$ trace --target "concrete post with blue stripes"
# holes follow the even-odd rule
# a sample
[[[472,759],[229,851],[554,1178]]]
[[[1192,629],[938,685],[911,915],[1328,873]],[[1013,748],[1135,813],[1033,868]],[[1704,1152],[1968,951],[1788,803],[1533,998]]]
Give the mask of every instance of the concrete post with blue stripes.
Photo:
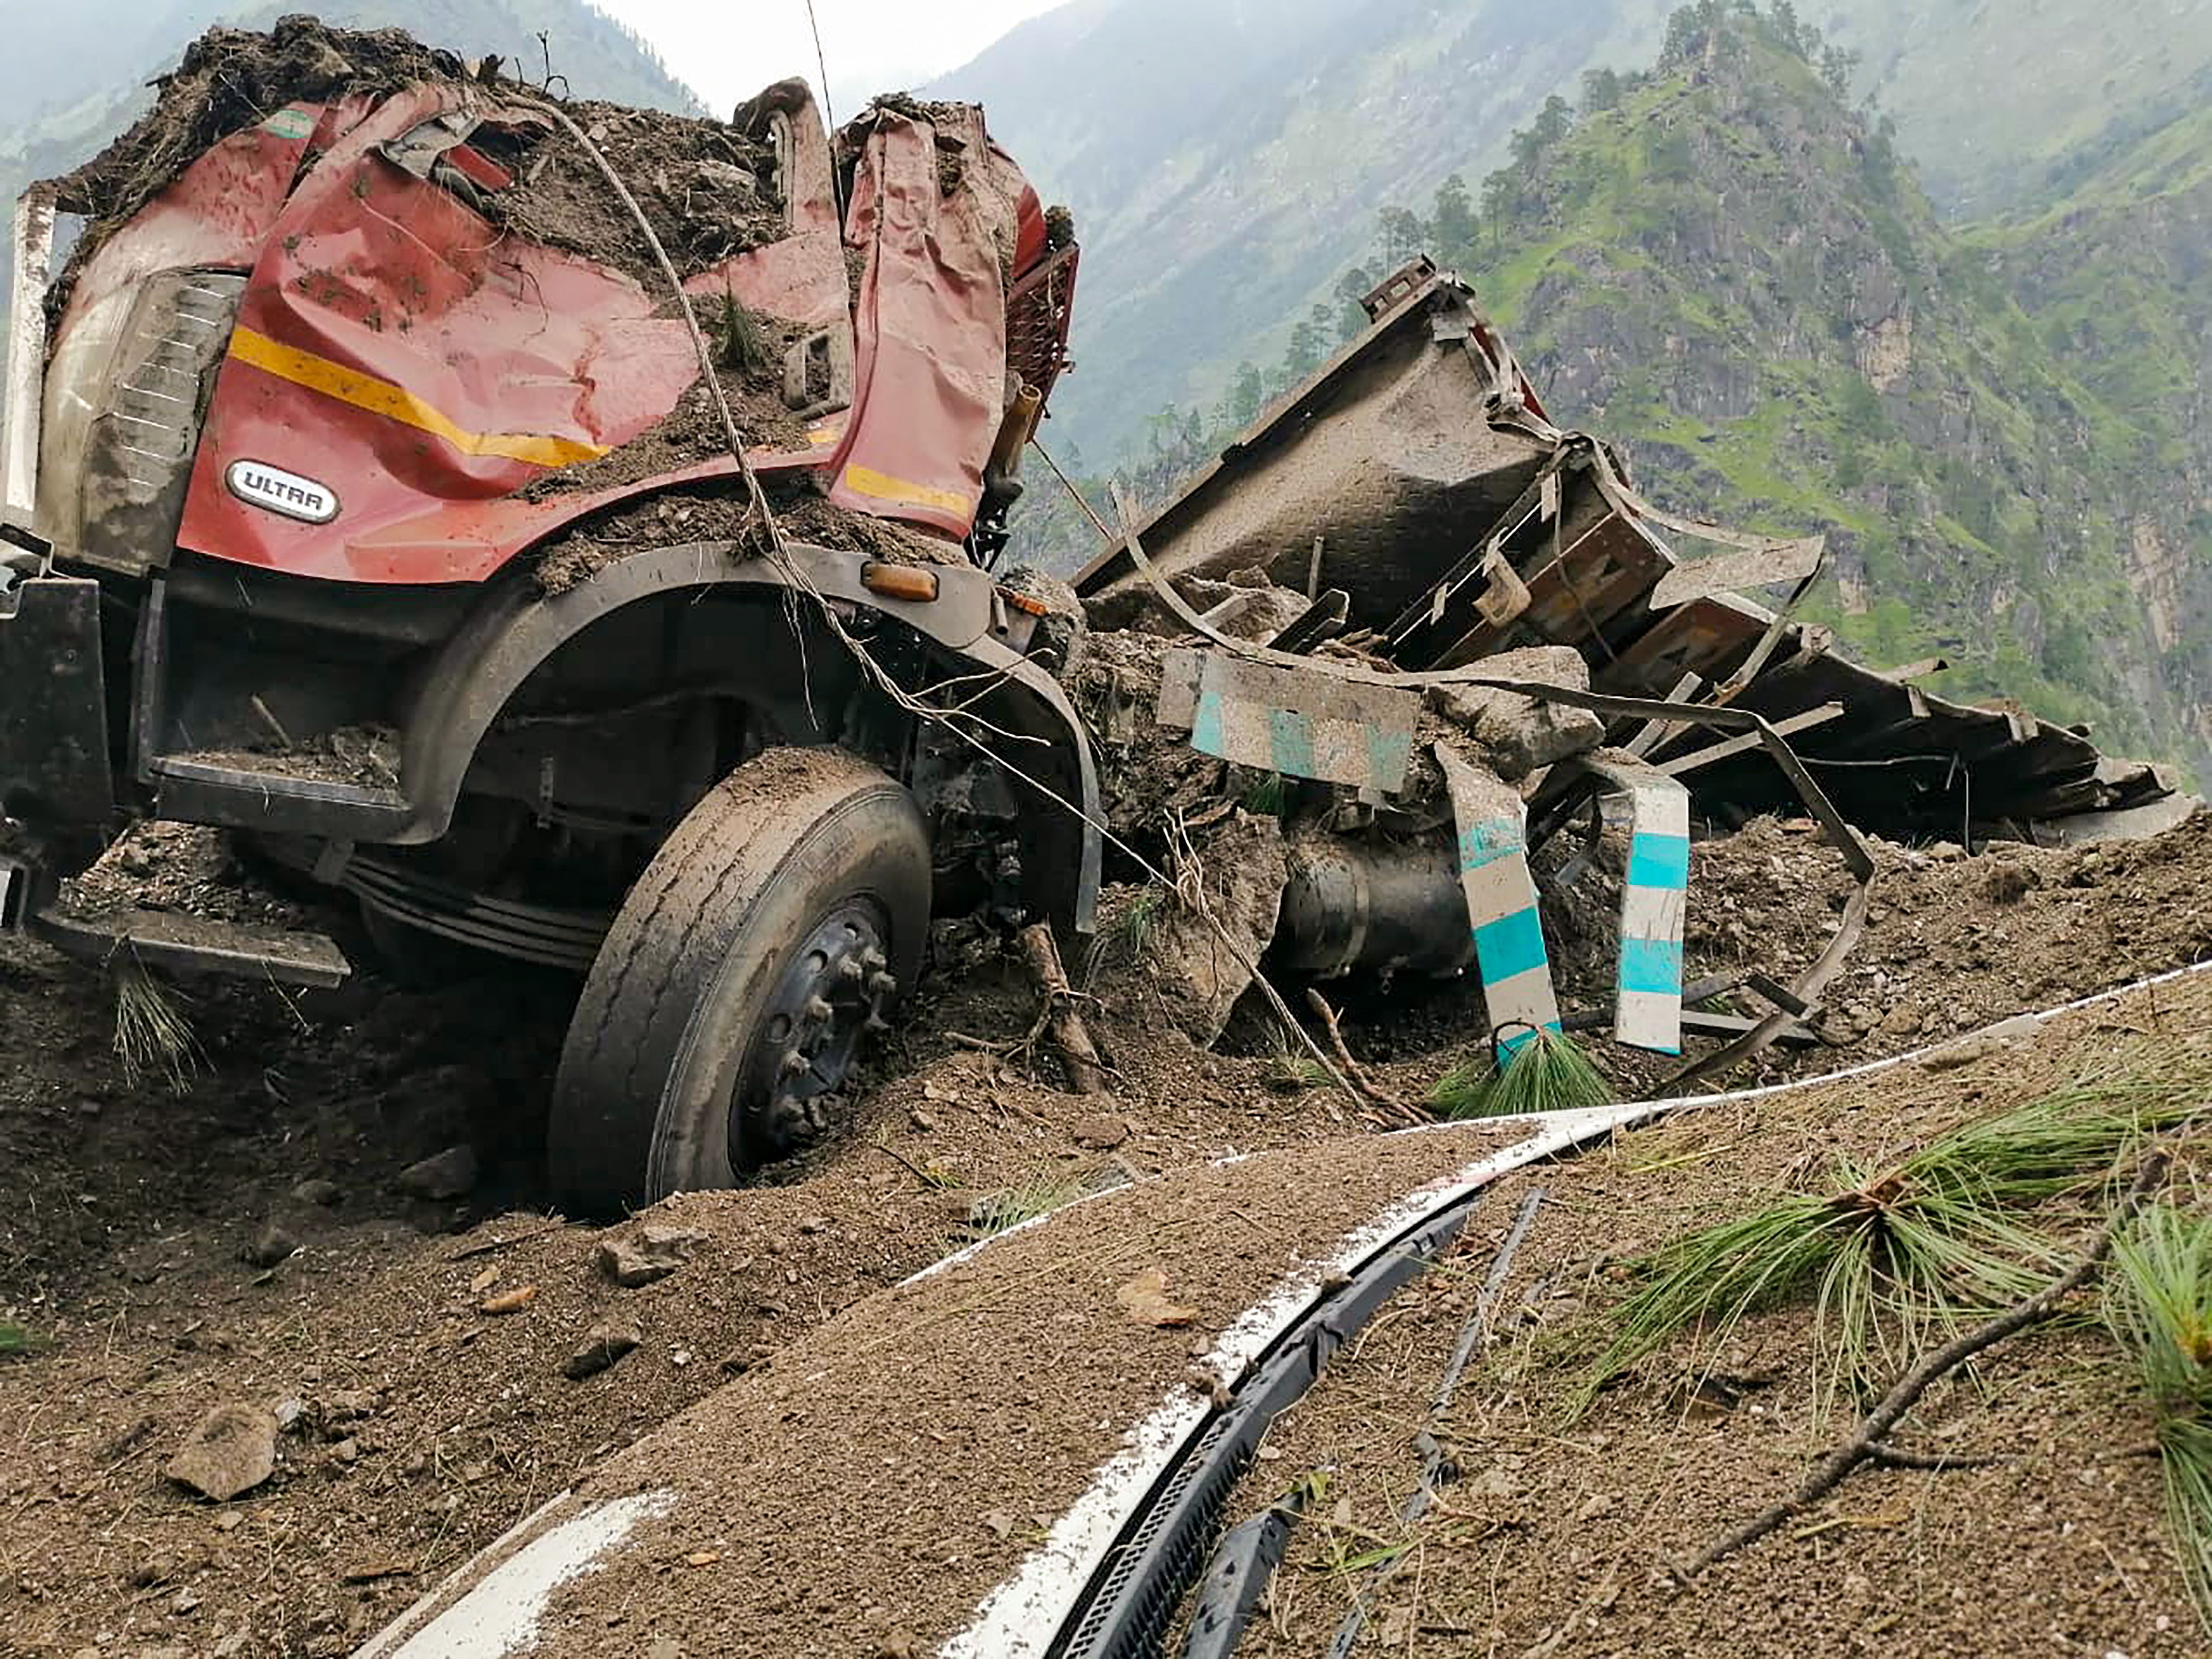
[[[1608,753],[1584,759],[1590,770],[1624,794],[1628,803],[1631,841],[1621,904],[1614,1036],[1622,1043],[1669,1054],[1680,1054],[1683,954],[1689,851],[1687,790],[1679,781],[1639,761]]]
[[[1560,1020],[1526,846],[1526,809],[1519,793],[1492,774],[1468,763],[1442,744],[1434,747],[1453,807],[1457,832],[1459,865],[1490,1027],[1502,1059],[1533,1039],[1539,1030],[1558,1033]]]

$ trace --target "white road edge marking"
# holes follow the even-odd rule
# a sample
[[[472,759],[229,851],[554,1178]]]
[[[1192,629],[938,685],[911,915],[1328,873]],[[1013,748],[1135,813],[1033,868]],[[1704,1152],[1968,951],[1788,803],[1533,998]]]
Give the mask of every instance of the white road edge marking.
[[[590,1571],[595,1563],[623,1541],[641,1522],[673,1509],[678,1494],[665,1490],[623,1497],[581,1509],[533,1537],[433,1617],[427,1616],[459,1577],[571,1497],[567,1492],[537,1510],[356,1653],[356,1659],[498,1659],[534,1646],[546,1605],[556,1589]]]
[[[1536,1116],[1522,1121],[1544,1126],[1523,1139],[1418,1189],[1342,1240],[1328,1261],[1304,1267],[1240,1317],[1199,1364],[1233,1387],[1262,1352],[1313,1304],[1327,1276],[1352,1273],[1386,1243],[1481,1185],[1546,1156],[1650,1118],[1827,1085],[1896,1067],[1987,1034],[2024,1035],[2058,1016],[2212,969],[2209,960],[2039,1012],[2021,1014],[1943,1042],[1814,1078],[1727,1091]],[[1210,1410],[1210,1401],[1180,1386],[1127,1433],[1121,1449],[1099,1470],[1091,1485],[1052,1527],[1046,1540],[983,1600],[969,1626],[939,1650],[944,1659],[1027,1659],[1047,1653],[1071,1607],[1142,1498]],[[1468,1127],[1461,1123],[1425,1126],[1405,1133],[1438,1133]]]

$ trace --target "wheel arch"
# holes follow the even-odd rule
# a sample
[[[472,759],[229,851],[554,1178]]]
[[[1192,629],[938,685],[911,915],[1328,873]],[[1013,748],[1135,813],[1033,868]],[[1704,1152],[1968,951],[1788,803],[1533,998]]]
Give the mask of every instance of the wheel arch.
[[[821,595],[872,611],[997,682],[972,702],[975,736],[1018,782],[1026,902],[1033,910],[1079,933],[1092,931],[1101,873],[1100,809],[1095,763],[1081,721],[1053,678],[994,636],[1003,626],[988,574],[962,566],[939,568],[940,599],[922,605],[882,600],[861,583],[866,555],[791,542],[790,556]],[[404,726],[402,772],[412,810],[404,828],[386,839],[400,845],[436,842],[449,830],[470,766],[487,733],[531,675],[594,623],[633,606],[677,595],[721,591],[793,591],[784,574],[763,559],[741,557],[733,543],[706,542],[645,550],[606,564],[562,592],[546,593],[526,578],[499,584],[446,642],[415,685]]]

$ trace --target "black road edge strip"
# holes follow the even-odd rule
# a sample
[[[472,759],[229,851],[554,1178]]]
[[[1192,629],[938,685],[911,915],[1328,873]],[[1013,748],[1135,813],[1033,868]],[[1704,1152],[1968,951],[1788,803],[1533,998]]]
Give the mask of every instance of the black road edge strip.
[[[1182,1596],[1199,1576],[1227,1501],[1275,1416],[1307,1393],[1334,1352],[1454,1239],[1487,1188],[1487,1183],[1411,1227],[1316,1304],[1258,1360],[1226,1406],[1213,1412],[1191,1437],[1115,1540],[1047,1652],[1056,1659],[1147,1659],[1159,1653]]]

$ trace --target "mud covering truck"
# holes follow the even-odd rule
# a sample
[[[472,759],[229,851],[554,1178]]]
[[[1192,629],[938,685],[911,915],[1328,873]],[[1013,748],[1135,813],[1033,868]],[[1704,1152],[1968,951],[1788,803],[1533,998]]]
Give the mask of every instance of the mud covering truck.
[[[353,34],[293,17],[267,34],[216,30],[191,47],[147,117],[79,173],[33,188],[16,208],[0,483],[0,774],[6,921],[82,956],[331,984],[348,970],[331,942],[133,911],[91,915],[61,901],[62,884],[141,816],[229,827],[287,865],[356,896],[370,938],[396,958],[462,945],[584,975],[556,1083],[549,1143],[553,1183],[571,1206],[604,1210],[717,1184],[819,1133],[860,1043],[918,970],[933,899],[1090,927],[1099,875],[1093,766],[1078,720],[1034,651],[1044,605],[988,574],[1022,447],[1061,368],[1078,248],[968,106],[882,101],[832,137],[803,82],[775,85],[724,124],[563,101],[389,32]]]

